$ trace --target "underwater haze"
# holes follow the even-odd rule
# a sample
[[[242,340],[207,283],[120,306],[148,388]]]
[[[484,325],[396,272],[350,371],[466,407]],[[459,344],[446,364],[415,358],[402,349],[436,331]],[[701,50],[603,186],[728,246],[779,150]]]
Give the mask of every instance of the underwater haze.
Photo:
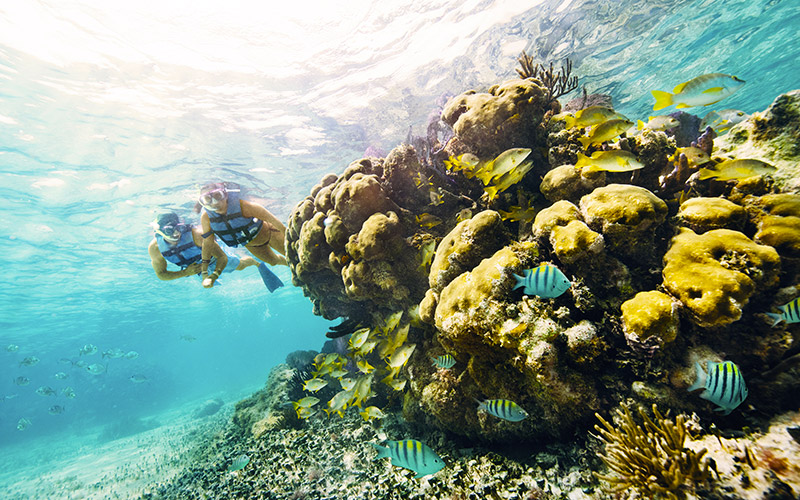
[[[254,268],[221,277],[219,286],[205,290],[198,279],[158,280],[147,252],[155,214],[170,210],[195,223],[198,186],[208,181],[232,181],[283,221],[326,173],[339,174],[368,150],[385,154],[410,135],[424,135],[429,116],[448,97],[514,77],[517,56],[524,50],[537,62],[574,63],[572,72],[589,93],[610,94],[619,113],[644,118],[653,113],[651,89],[667,90],[703,73],[727,73],[747,81],[747,86],[711,109],[735,108],[750,113],[767,108],[776,96],[798,87],[800,80],[800,3],[788,0],[693,0],[433,1],[315,0],[304,2],[206,1],[7,0],[0,3],[0,185],[4,226],[0,239],[4,267],[0,284],[0,448],[3,452],[3,483],[14,484],[21,476],[14,463],[56,469],[95,445],[140,429],[142,422],[169,423],[177,411],[216,397],[229,406],[263,386],[270,370],[295,350],[321,349],[331,322],[318,317],[286,267],[272,267],[286,286],[270,294]],[[74,451],[31,458],[29,452],[42,446]],[[102,373],[91,374],[78,361],[102,365]],[[115,349],[139,354],[114,358],[102,352]],[[88,343],[98,347],[95,354],[79,354]],[[40,387],[50,387],[56,395],[37,394]],[[580,95],[577,90],[561,98],[562,103]]]

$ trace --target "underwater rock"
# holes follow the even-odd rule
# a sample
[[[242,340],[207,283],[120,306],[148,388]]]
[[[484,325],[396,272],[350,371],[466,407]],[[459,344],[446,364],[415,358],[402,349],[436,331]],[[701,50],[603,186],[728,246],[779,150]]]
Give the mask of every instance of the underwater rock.
[[[712,229],[729,229],[742,231],[747,220],[747,212],[743,207],[723,198],[713,197],[699,197],[687,200],[681,204],[677,215],[677,219],[680,225],[691,229],[696,233],[701,234]]]
[[[218,398],[214,398],[206,401],[200,407],[195,410],[194,414],[195,418],[200,418],[210,416],[215,414],[221,409],[225,402]]]
[[[793,90],[776,98],[767,110],[754,113],[745,121],[736,125],[724,136],[716,140],[715,144],[719,150],[714,153],[723,154],[736,158],[757,159],[771,164],[779,170],[773,175],[779,187],[788,190],[800,190],[800,90]]]
[[[442,240],[437,247],[435,256],[431,265],[428,282],[433,291],[440,291],[455,277],[473,268],[483,259],[490,256],[510,241],[510,236],[504,227],[500,215],[494,211],[488,210],[477,214],[471,218],[457,224]]]
[[[618,184],[612,184],[597,189],[580,199],[580,207],[583,219],[590,228],[603,234],[607,250],[613,253],[643,261],[653,259],[654,234],[657,227],[664,222],[667,212],[667,206],[662,200],[646,189],[637,186]]]
[[[271,369],[265,387],[235,405],[235,410],[231,419],[231,423],[237,434],[257,438],[269,430],[299,426],[299,421],[291,405],[285,404],[292,400],[293,392],[296,388],[295,370],[284,364],[279,364]]]
[[[698,235],[691,230],[684,228],[672,239],[670,248],[664,256],[663,278],[666,289],[685,306],[691,320],[696,324],[703,327],[723,326],[740,319],[743,309],[757,289],[761,291],[777,285],[780,262],[779,254],[771,247],[757,244],[739,232],[726,229],[717,229]]]
[[[595,171],[575,168],[574,165],[567,164],[551,169],[544,177],[540,185],[540,191],[548,201],[555,202],[562,200],[567,200],[574,203],[579,201],[582,196],[588,194],[596,188],[605,185],[606,175],[604,171]]]
[[[679,323],[678,311],[679,303],[669,296],[659,291],[638,292],[632,299],[630,299],[621,305],[623,330],[629,346],[637,352],[651,355],[668,344],[674,341],[678,333]]]
[[[758,209],[754,217],[757,222],[757,231],[753,239],[758,243],[768,245],[776,249],[781,258],[782,284],[795,284],[800,278],[800,194],[780,193],[777,194],[769,194],[756,198],[751,197],[747,200],[752,208]]]
[[[541,137],[543,134],[539,126],[544,115],[550,108],[547,90],[531,80],[512,79],[489,88],[487,92],[468,91],[447,101],[442,113],[442,120],[453,127],[457,139],[466,144],[480,157],[493,157],[508,149],[516,147],[529,147],[533,144],[544,143]]]
[[[582,320],[577,324],[563,331],[560,335],[565,339],[567,346],[569,355],[573,362],[579,365],[591,365],[601,357],[609,347],[608,345],[599,334],[595,325],[587,320]]]
[[[577,206],[570,202],[565,200],[561,200],[556,202],[551,206],[540,211],[536,216],[533,223],[532,228],[533,235],[540,240],[547,240],[555,226],[565,226],[573,221],[579,221],[583,219]]]

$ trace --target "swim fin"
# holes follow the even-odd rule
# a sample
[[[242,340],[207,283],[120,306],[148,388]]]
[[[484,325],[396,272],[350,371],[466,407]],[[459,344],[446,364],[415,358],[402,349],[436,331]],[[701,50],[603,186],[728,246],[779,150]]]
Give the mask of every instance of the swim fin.
[[[270,270],[266,264],[262,262],[259,264],[258,269],[265,286],[270,290],[268,291],[273,292],[279,288],[284,286],[284,284],[277,275],[276,275]]]

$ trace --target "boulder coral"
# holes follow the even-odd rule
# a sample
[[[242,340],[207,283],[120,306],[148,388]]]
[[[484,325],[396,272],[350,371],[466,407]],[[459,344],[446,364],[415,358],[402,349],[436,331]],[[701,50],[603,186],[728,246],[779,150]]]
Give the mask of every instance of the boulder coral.
[[[630,299],[621,305],[623,331],[629,346],[637,351],[651,353],[662,348],[675,340],[679,330],[678,302],[668,295],[658,291],[638,292],[632,299]]]
[[[590,228],[603,234],[606,246],[609,251],[618,255],[632,257],[638,260],[646,260],[651,257],[654,238],[656,228],[665,221],[667,210],[666,203],[648,190],[637,186],[618,184],[611,184],[597,189],[580,199],[580,208],[583,219]]]
[[[452,126],[458,140],[463,144],[467,144],[480,158],[494,156],[505,150],[515,147],[522,147],[542,141],[540,137],[543,133],[539,126],[545,113],[551,108],[546,88],[529,79],[513,79],[491,87],[485,92],[468,91],[448,101],[442,112],[442,120]]]
[[[670,248],[664,256],[663,281],[667,290],[685,306],[693,322],[702,327],[713,327],[724,326],[740,319],[744,308],[758,287],[762,291],[778,284],[778,274],[780,270],[780,258],[774,248],[764,245],[758,245],[741,232],[725,229],[715,229],[699,235],[684,227],[672,240]]]
[[[747,213],[743,207],[723,198],[709,197],[700,197],[687,200],[681,204],[677,216],[679,223],[683,226],[688,227],[697,233],[703,233],[710,230],[723,228],[741,231],[747,219]]]

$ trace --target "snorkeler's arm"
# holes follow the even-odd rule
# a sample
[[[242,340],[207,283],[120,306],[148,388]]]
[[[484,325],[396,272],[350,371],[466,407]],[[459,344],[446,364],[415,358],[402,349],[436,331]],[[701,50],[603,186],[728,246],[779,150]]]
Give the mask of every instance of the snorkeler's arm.
[[[154,238],[149,245],[148,250],[151,260],[151,264],[157,276],[160,280],[172,280],[184,277],[190,275],[189,268],[177,271],[171,271],[167,270],[167,262],[164,258],[159,249],[156,241]]]
[[[193,236],[196,243],[200,242],[203,247],[210,247],[210,257],[216,258],[216,262],[214,272],[209,275],[209,277],[215,280],[220,276],[226,267],[228,262],[228,256],[218,244],[214,238],[209,238],[203,239],[199,230],[195,229]]]
[[[212,243],[217,246],[215,240],[215,238],[211,230],[210,221],[207,214],[203,212],[200,219],[202,231],[201,231],[202,246],[201,257],[201,276],[205,279],[208,274],[208,267],[212,254],[211,247]],[[209,237],[203,237],[202,235],[206,235],[207,233]]]
[[[274,228],[284,233],[286,229],[283,223],[264,207],[258,204],[244,200],[240,200],[242,215],[247,218],[257,218],[270,224]]]

